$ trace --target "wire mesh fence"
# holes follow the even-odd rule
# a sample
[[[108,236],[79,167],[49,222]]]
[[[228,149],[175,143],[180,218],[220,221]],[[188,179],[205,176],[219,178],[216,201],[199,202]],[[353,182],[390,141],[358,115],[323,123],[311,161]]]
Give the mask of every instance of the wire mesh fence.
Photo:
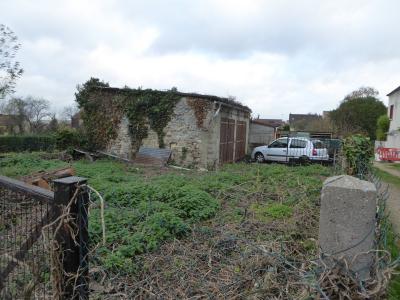
[[[87,299],[88,292],[87,269],[87,245],[88,241],[87,228],[87,198],[78,185],[72,185],[73,181],[67,184],[58,182],[56,186],[62,184],[61,188],[55,193],[12,179],[0,176],[0,299],[55,299],[59,298],[78,299]]]
[[[46,238],[51,235],[51,228],[45,226],[50,221],[50,206],[53,199],[51,193],[38,196],[29,192],[29,188],[24,190],[10,189],[10,185],[6,185],[4,179],[0,183],[0,287],[0,298],[5,299],[52,299],[52,288],[50,278],[51,269],[49,252],[45,242]]]

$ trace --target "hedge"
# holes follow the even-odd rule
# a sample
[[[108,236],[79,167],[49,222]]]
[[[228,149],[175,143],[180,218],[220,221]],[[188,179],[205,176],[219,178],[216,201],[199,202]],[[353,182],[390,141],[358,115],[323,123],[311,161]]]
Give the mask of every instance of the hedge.
[[[56,137],[52,135],[45,135],[23,136],[13,136],[0,136],[0,152],[11,152],[34,151],[53,151],[56,147]]]

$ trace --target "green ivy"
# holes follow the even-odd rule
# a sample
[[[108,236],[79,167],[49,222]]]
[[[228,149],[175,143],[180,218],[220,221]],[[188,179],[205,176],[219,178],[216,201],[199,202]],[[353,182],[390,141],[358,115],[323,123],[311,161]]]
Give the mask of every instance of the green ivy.
[[[181,97],[177,92],[176,88],[166,91],[160,91],[149,89],[135,89],[125,88],[118,90],[99,89],[99,87],[106,88],[110,86],[96,78],[92,78],[84,84],[78,87],[78,93],[76,93],[76,101],[82,110],[82,118],[91,148],[104,148],[110,140],[116,139],[118,132],[118,127],[124,114],[128,118],[129,124],[129,133],[131,137],[133,149],[137,151],[140,147],[143,141],[148,135],[148,129],[150,128],[156,132],[158,137],[158,142],[160,149],[165,147],[164,139],[165,135],[164,129],[170,121],[173,113],[174,107]]]
[[[148,129],[146,123],[148,121],[150,128],[157,133],[159,146],[161,148],[165,148],[164,140],[165,134],[164,129],[170,121],[173,113],[174,107],[181,97],[176,94],[176,90],[172,89],[166,92],[158,91],[149,89],[145,90],[137,89],[138,90],[127,89],[123,89],[127,95],[125,107],[125,111],[129,121],[129,131],[136,150],[140,147],[141,141],[148,136]]]

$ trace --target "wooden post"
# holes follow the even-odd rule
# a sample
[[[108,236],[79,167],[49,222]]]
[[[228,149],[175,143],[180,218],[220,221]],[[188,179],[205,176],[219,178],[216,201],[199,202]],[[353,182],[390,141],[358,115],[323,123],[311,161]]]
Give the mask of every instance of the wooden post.
[[[56,233],[55,239],[58,243],[62,261],[61,264],[63,269],[61,275],[61,299],[89,299],[88,260],[88,214],[87,214],[89,199],[88,191],[86,185],[87,179],[73,176],[60,179],[54,180],[55,220],[65,211],[65,209],[69,204],[69,208],[70,215],[66,218],[69,222],[62,225]],[[57,221],[55,227],[60,223]]]

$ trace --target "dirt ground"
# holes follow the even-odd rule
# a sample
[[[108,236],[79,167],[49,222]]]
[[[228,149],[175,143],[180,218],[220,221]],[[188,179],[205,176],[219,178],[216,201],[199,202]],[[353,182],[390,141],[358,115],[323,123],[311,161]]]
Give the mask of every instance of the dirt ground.
[[[389,218],[392,224],[393,224],[393,228],[397,234],[400,234],[400,189],[394,185],[389,183],[385,183],[389,185],[390,194],[387,203],[387,210],[389,213]],[[374,162],[374,166],[394,176],[400,177],[400,171],[396,170],[389,165],[391,164],[379,162]]]

